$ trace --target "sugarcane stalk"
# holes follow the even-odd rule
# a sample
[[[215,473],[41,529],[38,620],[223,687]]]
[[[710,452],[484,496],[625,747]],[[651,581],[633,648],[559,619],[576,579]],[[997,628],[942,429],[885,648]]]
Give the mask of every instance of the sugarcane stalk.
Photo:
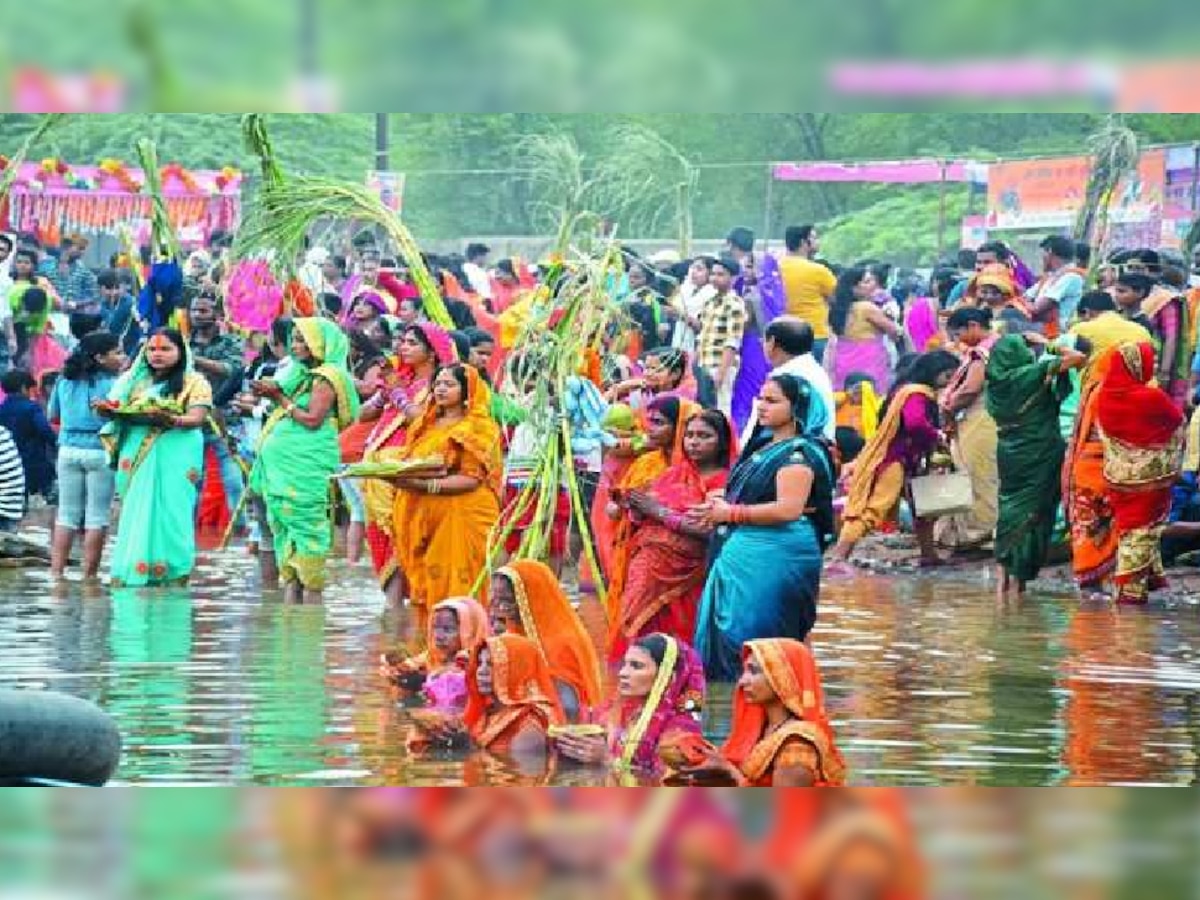
[[[156,145],[154,141],[142,137],[135,143],[135,150],[145,174],[145,190],[149,194],[151,205],[151,241],[154,252],[161,258],[178,260],[182,254],[164,199]]]
[[[24,164],[30,151],[50,130],[63,122],[66,118],[66,114],[48,114],[41,117],[36,127],[25,139],[9,161],[8,165],[0,177],[0,205],[6,199],[19,174],[20,167]]]
[[[444,328],[454,328],[453,323],[442,299],[440,290],[422,259],[418,244],[393,212],[365,187],[325,178],[298,177],[277,183],[264,183],[260,204],[243,223],[234,255],[243,258],[261,254],[276,259],[276,265],[290,265],[303,249],[304,238],[321,218],[360,219],[380,226],[394,244],[408,267],[428,317]]]
[[[607,610],[607,589],[604,583],[604,576],[595,553],[587,510],[583,507],[583,500],[574,466],[568,467],[568,490],[575,523],[579,530],[581,542],[592,573],[593,583],[601,608]],[[570,454],[570,433],[569,424],[564,418],[562,425],[563,438]]]

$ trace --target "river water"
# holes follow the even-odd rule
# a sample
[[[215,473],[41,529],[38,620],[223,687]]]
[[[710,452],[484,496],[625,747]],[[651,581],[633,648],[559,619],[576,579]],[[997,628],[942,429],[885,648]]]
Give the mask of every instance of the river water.
[[[119,784],[180,785],[221,784],[304,785],[601,783],[599,776],[580,771],[514,772],[489,760],[413,759],[405,750],[406,712],[390,697],[376,672],[377,658],[412,630],[406,615],[381,615],[381,598],[367,572],[341,565],[323,606],[288,606],[277,594],[260,592],[254,564],[241,550],[205,555],[189,589],[147,593],[86,587],[76,582],[54,587],[43,570],[0,571],[0,686],[59,690],[93,700],[115,717],[126,741]],[[815,642],[839,741],[855,784],[920,785],[1004,785],[1193,784],[1200,780],[1200,617],[1191,602],[1139,610],[1084,607],[1072,595],[1036,594],[1000,605],[984,572],[866,576],[829,583],[824,590]],[[723,738],[729,712],[729,689],[715,688],[709,697],[706,729]],[[599,612],[585,603],[584,616],[595,626]]]

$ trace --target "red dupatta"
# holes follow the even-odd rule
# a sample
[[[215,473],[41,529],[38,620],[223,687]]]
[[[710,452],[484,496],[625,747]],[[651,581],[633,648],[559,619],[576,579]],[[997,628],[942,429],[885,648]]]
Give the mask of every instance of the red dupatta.
[[[1160,448],[1172,443],[1183,424],[1183,415],[1163,390],[1148,384],[1154,373],[1155,351],[1151,343],[1124,343],[1118,347],[1098,398],[1098,414],[1100,425],[1106,437],[1117,440],[1137,448]]]
[[[721,414],[728,450],[721,470],[706,477],[700,471],[696,464],[682,453],[678,453],[672,464],[652,484],[649,492],[654,498],[674,512],[685,512],[693,506],[703,503],[711,492],[725,488],[729,473],[739,457],[738,441],[726,416]],[[682,450],[682,437],[692,419],[704,414],[704,411],[697,411],[680,423],[677,444]]]

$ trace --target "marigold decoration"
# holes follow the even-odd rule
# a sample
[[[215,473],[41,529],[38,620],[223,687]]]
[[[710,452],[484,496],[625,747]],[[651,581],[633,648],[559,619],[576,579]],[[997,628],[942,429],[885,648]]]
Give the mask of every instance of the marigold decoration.
[[[189,193],[197,194],[205,192],[193,175],[178,162],[172,162],[163,167],[161,171],[161,178],[164,184],[169,178],[173,178],[183,185]]]
[[[222,191],[226,190],[230,186],[240,182],[242,176],[241,171],[231,166],[224,166],[214,179],[217,188]]]
[[[295,317],[312,317],[315,313],[315,305],[313,296],[311,291],[296,279],[290,279],[287,284],[284,291],[284,308],[285,314]]]
[[[99,168],[102,172],[118,182],[123,190],[132,193],[140,192],[142,185],[132,174],[121,160],[113,158],[105,158],[99,163]]]

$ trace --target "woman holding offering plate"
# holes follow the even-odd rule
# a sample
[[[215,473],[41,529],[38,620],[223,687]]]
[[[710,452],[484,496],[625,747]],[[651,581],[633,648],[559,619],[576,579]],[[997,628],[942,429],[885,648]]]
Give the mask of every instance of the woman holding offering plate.
[[[438,477],[399,475],[393,481],[397,489],[393,512],[396,558],[409,583],[411,603],[418,611],[420,633],[424,633],[426,610],[447,597],[475,596],[481,602],[487,598],[488,579],[481,577],[486,563],[488,535],[499,519],[503,471],[499,428],[490,415],[491,391],[473,366],[458,364],[440,368],[433,382],[433,401],[410,427],[407,442],[401,452],[402,461],[442,459],[446,467]]]
[[[194,566],[195,548],[194,514],[203,462],[203,440],[201,430],[213,401],[208,381],[193,371],[187,344],[176,330],[160,329],[150,337],[130,369],[116,381],[108,402],[94,404],[98,415],[110,420],[100,435],[116,465],[115,487],[121,502],[117,538],[111,561],[113,586],[161,585],[186,581]]]
[[[279,381],[253,382],[252,391],[279,404],[263,427],[249,486],[264,499],[281,579],[292,599],[319,602],[326,580],[326,559],[331,548],[329,479],[340,465],[339,430],[352,423],[358,412],[358,398],[347,362],[350,345],[344,333],[330,320],[307,318],[296,320],[291,339],[292,364]]]

